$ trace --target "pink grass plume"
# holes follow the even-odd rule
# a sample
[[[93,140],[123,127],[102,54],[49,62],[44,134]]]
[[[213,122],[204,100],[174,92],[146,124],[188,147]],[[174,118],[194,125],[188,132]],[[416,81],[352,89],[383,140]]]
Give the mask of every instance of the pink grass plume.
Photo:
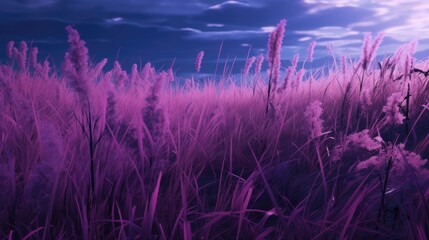
[[[292,67],[293,71],[295,71],[298,65],[299,60],[300,56],[298,53],[296,54],[295,54],[292,60]]]
[[[369,53],[371,50],[371,45],[372,37],[371,33],[366,33],[364,37],[360,62],[362,64],[362,68],[365,70],[367,69],[368,65],[368,59]]]
[[[86,46],[85,45],[85,41],[81,40],[80,37],[79,33],[72,27],[67,25],[66,29],[68,33],[68,42],[70,46],[69,53],[69,55],[70,61],[73,65],[77,75],[77,77],[82,78],[87,74],[88,70],[89,59],[88,58],[88,50]]]
[[[312,61],[313,63],[314,50],[316,45],[316,41],[312,41],[309,46],[308,48],[308,52],[307,61],[311,63]]]
[[[196,58],[196,62],[195,67],[196,72],[200,72],[201,68],[202,60],[204,56],[204,51],[200,51],[197,56]]]
[[[250,58],[246,60],[246,61],[243,72],[243,77],[245,78],[247,77],[249,73],[251,68],[256,60],[256,56],[255,58],[254,56]]]
[[[313,139],[322,135],[323,127],[323,121],[321,117],[323,112],[323,108],[321,107],[322,103],[320,101],[316,100],[308,105],[304,114],[304,115],[306,119],[306,125],[307,129],[309,129],[310,137]]]
[[[264,56],[261,54],[257,57],[255,67],[255,75],[258,75],[259,76],[261,72],[262,66],[264,60]]]
[[[14,57],[13,56],[14,42],[15,41],[9,41],[7,45],[7,50],[6,48],[7,54],[7,56],[10,58]]]
[[[386,115],[386,121],[391,124],[395,125],[396,124],[402,124],[405,118],[402,114],[399,106],[403,99],[402,94],[399,92],[395,93],[393,93],[387,100],[387,104],[383,107],[383,111]]]
[[[272,31],[269,37],[268,46],[268,56],[267,56],[269,67],[270,74],[270,78],[272,82],[273,88],[272,86],[273,91],[275,89],[280,75],[281,55],[281,49],[285,32],[285,29],[287,21],[284,19],[282,19],[274,31]]]
[[[303,67],[302,69],[299,70],[296,75],[294,84],[294,88],[298,89],[299,88],[301,84],[306,71]]]

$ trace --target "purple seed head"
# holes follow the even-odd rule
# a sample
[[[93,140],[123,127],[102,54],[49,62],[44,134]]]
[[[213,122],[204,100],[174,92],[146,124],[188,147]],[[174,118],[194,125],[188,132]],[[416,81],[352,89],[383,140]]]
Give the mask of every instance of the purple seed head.
[[[196,72],[200,72],[201,68],[202,60],[204,56],[204,51],[200,51],[196,58],[196,62],[195,67]]]

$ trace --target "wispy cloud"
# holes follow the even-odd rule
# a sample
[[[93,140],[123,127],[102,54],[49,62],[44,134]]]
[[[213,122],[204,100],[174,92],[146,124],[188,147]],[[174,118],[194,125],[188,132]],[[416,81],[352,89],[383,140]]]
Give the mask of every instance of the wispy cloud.
[[[214,31],[203,31],[198,29],[190,28],[183,28],[180,30],[188,31],[192,33],[193,34],[187,37],[190,39],[195,39],[218,40],[227,40],[246,39],[250,37],[261,36],[267,35],[269,33],[275,28],[270,26],[266,26],[258,29],[246,30],[236,30]]]
[[[207,27],[213,27],[217,28],[224,27],[224,24],[217,24],[213,23],[209,23],[208,22]]]
[[[275,30],[276,27],[274,26],[263,26],[265,27],[261,27],[261,31],[267,33],[269,33]]]
[[[364,0],[303,0],[303,2],[311,6],[308,12],[308,13],[313,14],[318,13],[318,12],[333,8],[348,7],[359,7],[361,2],[366,1]]]
[[[352,36],[359,35],[359,32],[353,30],[349,28],[334,26],[326,26],[328,27],[323,27],[312,30],[298,30],[294,32],[294,33],[302,35],[307,35],[308,37],[312,37],[318,39],[328,38],[331,39],[337,39]]]
[[[252,5],[248,3],[240,1],[230,0],[218,4],[212,5],[208,8],[212,10],[217,10],[222,9],[228,6],[236,6],[247,7],[251,7]]]
[[[377,23],[377,22],[373,20],[371,21],[367,20],[369,21],[361,21],[353,23],[347,26],[352,29],[357,28],[362,28],[375,26]]]
[[[429,31],[429,1],[421,0],[391,0],[387,1],[371,0],[303,0],[303,2],[309,6],[309,13],[315,14],[325,10],[346,7],[351,7],[369,10],[374,14],[371,16],[363,16],[366,20],[349,25],[350,28],[356,28],[375,27],[381,24],[386,27],[383,31],[386,32],[386,36],[402,42],[411,40],[416,38],[423,39],[429,38],[427,34]]]
[[[197,34],[199,34],[203,33],[202,31],[194,28],[182,28],[179,30],[190,32]]]
[[[193,33],[193,34],[187,37],[189,39],[196,39],[217,40],[229,40],[246,39],[250,37],[260,35],[267,34],[267,33],[261,30],[242,30],[220,31],[202,31],[195,29],[186,29],[188,30]]]

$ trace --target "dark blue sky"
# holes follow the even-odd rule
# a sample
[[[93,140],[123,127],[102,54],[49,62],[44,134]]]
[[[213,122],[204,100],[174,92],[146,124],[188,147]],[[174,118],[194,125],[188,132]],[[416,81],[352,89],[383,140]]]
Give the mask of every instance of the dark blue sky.
[[[313,40],[317,40],[316,59],[326,57],[326,45],[333,44],[336,54],[354,57],[360,55],[361,41],[365,32],[375,33],[383,30],[387,35],[378,54],[382,55],[390,53],[399,45],[415,39],[420,39],[418,51],[425,52],[429,47],[429,0],[391,0],[387,1],[371,0],[246,0],[228,1],[204,0],[0,0],[0,60],[4,61],[6,57],[5,49],[6,43],[10,40],[17,42],[24,40],[39,48],[41,57],[49,57],[58,67],[67,48],[65,27],[71,24],[81,33],[81,37],[86,41],[92,58],[96,61],[106,56],[112,62],[117,59],[127,68],[133,63],[143,64],[150,60],[157,68],[168,68],[175,58],[174,68],[181,73],[192,72],[196,54],[201,50],[206,52],[201,72],[213,73],[219,47],[223,41],[221,64],[228,57],[231,61],[236,58],[235,70],[240,71],[250,49],[250,56],[265,52],[269,32],[283,17],[288,20],[282,55],[285,66],[296,52],[305,58],[308,44]]]

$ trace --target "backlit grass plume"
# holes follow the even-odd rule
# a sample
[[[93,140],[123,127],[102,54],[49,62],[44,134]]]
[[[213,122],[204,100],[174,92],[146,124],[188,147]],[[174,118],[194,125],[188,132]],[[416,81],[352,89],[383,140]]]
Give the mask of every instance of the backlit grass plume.
[[[403,99],[402,94],[398,92],[399,93],[393,93],[387,100],[387,104],[383,107],[383,111],[386,115],[385,117],[387,122],[394,125],[398,124],[402,124],[405,118],[405,116],[401,113],[400,108],[403,101]]]
[[[195,68],[196,72],[200,72],[201,68],[202,61],[204,56],[204,51],[200,51],[197,56],[196,59]]]
[[[267,59],[269,68],[268,69],[269,76],[268,89],[268,93],[266,110],[267,114],[269,105],[272,101],[271,96],[276,89],[277,83],[280,76],[281,56],[281,51],[284,35],[285,33],[286,21],[284,18],[270,34],[268,42],[268,50]]]
[[[322,135],[323,127],[323,121],[321,117],[323,112],[323,108],[321,107],[322,103],[320,101],[316,100],[308,105],[304,114],[306,122],[306,128],[307,128],[310,135],[310,138],[313,139],[318,137]]]

